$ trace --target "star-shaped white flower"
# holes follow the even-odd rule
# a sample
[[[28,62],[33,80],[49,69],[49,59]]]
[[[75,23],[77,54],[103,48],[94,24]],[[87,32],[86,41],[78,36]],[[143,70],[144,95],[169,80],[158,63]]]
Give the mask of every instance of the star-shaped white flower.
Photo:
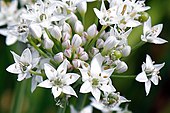
[[[144,23],[143,32],[145,34],[141,35],[141,39],[142,41],[156,44],[162,44],[167,42],[167,41],[163,39],[158,37],[158,36],[161,32],[163,27],[163,24],[159,24],[152,27],[151,24],[151,18],[150,18]]]
[[[38,63],[40,59],[41,58],[33,58],[32,54],[31,53],[30,48],[29,50],[28,48],[24,50],[21,56],[20,56],[15,53],[11,51],[12,54],[14,58],[15,63],[9,66],[6,70],[11,73],[18,74],[18,79],[16,80],[21,81],[23,80],[23,79],[31,77],[30,73],[29,71],[35,67]]]
[[[146,58],[146,63],[142,64],[142,72],[137,75],[136,80],[140,82],[145,82],[145,86],[146,96],[149,94],[151,86],[151,82],[153,82],[154,85],[158,85],[159,79],[162,79],[160,78],[162,77],[158,76],[159,72],[159,70],[163,67],[165,63],[159,64],[154,64],[154,63],[149,55],[147,55]]]
[[[77,81],[80,76],[78,74],[74,73],[66,73],[67,71],[67,67],[68,61],[66,60],[64,60],[60,65],[57,70],[50,65],[46,63],[45,65],[44,63],[44,67],[45,73],[48,79],[40,83],[38,86],[46,88],[52,88],[52,92],[54,97],[55,98],[59,96],[60,96],[61,93],[64,93],[68,95],[73,95],[77,97],[76,93],[72,87],[70,85]]]
[[[82,81],[84,82],[81,87],[80,90],[81,93],[87,93],[91,92],[95,99],[98,101],[100,100],[101,91],[100,90],[104,91],[105,92],[109,92],[114,91],[116,90],[112,84],[112,82],[110,78],[109,78],[113,72],[115,70],[112,68],[108,69],[102,68],[102,64],[104,60],[104,56],[103,58],[100,53],[96,55],[95,55],[91,62],[91,66],[86,65],[88,64],[81,63],[83,64],[82,67],[84,68],[79,69],[82,75]]]

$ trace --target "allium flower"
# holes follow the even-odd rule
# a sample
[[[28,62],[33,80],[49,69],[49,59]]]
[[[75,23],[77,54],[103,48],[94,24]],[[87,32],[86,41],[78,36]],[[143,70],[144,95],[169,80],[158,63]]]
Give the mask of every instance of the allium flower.
[[[96,99],[91,98],[91,105],[97,109],[101,110],[103,113],[109,113],[113,111],[119,111],[121,110],[119,106],[120,104],[126,102],[130,102],[130,100],[127,100],[125,97],[121,96],[120,96],[119,92],[117,93],[111,92],[109,93],[104,93],[104,94],[103,98],[99,101],[94,100]]]
[[[57,69],[57,70],[50,65],[46,63],[45,65],[44,63],[44,67],[45,73],[48,79],[40,83],[38,86],[46,88],[52,88],[52,92],[55,99],[56,98],[62,93],[64,93],[68,95],[73,95],[77,97],[76,93],[72,87],[70,85],[77,81],[80,76],[78,74],[74,73],[66,73],[67,71],[67,62],[69,61],[65,60],[64,60]]]
[[[86,65],[88,64],[82,63],[83,64],[82,68],[79,69],[82,75],[82,81],[84,82],[81,87],[80,90],[81,93],[87,93],[91,92],[95,99],[98,101],[100,100],[101,91],[100,90],[109,92],[114,91],[115,91],[115,89],[110,78],[109,78],[113,72],[115,70],[111,68],[109,69],[102,69],[102,64],[104,59],[101,55],[100,53],[96,55],[95,55],[91,62],[91,66]]]
[[[144,23],[143,32],[145,34],[141,35],[141,39],[142,41],[156,44],[163,44],[167,42],[167,41],[163,39],[158,37],[158,36],[161,32],[163,27],[163,24],[159,24],[152,27],[151,26],[151,18],[150,18]]]
[[[159,64],[154,64],[154,63],[149,55],[147,55],[146,58],[146,63],[142,64],[142,72],[137,75],[136,80],[140,82],[145,82],[145,86],[146,96],[149,94],[151,86],[151,82],[153,82],[154,85],[158,85],[159,79],[162,79],[160,78],[162,77],[158,76],[159,72],[159,70],[163,67],[165,63]]]
[[[20,81],[24,80],[23,79],[31,77],[30,73],[29,71],[35,67],[38,63],[40,59],[41,58],[33,58],[32,54],[31,53],[30,49],[26,48],[28,49],[25,49],[21,55],[22,56],[20,56],[15,53],[11,51],[12,54],[14,58],[15,63],[9,66],[6,70],[11,73],[18,74],[18,79],[16,80]]]

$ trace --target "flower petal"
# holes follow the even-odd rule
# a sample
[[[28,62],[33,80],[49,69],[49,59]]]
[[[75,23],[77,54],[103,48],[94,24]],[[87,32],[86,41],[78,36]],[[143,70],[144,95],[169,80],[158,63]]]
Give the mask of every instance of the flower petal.
[[[8,34],[6,38],[6,45],[10,46],[11,45],[15,43],[17,41],[18,37],[14,36],[15,35]]]
[[[112,68],[110,69],[104,70],[101,72],[101,76],[104,78],[109,78],[112,74],[114,71],[114,69]]]
[[[21,81],[26,78],[27,74],[28,73],[22,73],[18,75],[18,77],[17,81]]]
[[[81,73],[82,77],[82,80],[83,82],[89,79],[90,76],[88,74],[88,70],[84,69],[79,69]]]
[[[63,93],[70,95],[75,95],[73,96],[77,97],[77,95],[73,88],[70,86],[63,86]]]
[[[10,51],[12,54],[15,62],[18,63],[20,62],[20,56],[15,53],[16,52]]]
[[[68,73],[63,77],[65,78],[63,78],[66,84],[69,85],[77,81],[80,76],[80,75],[73,73]]]
[[[139,73],[135,79],[139,82],[147,82],[148,80],[146,73],[144,71],[140,73]]]
[[[46,80],[37,85],[40,87],[48,88],[52,88],[53,84],[49,81],[51,80]]]
[[[149,16],[149,19],[145,22],[144,23],[143,31],[144,35],[147,34],[145,33],[151,30],[151,18]]]
[[[161,38],[157,37],[153,38],[154,37],[150,37],[151,41],[150,39],[148,42],[156,44],[163,44],[169,42]],[[147,36],[147,38],[148,38],[148,37]]]
[[[153,85],[158,85],[159,79],[158,75],[154,75],[149,79],[155,84]]]
[[[156,71],[157,70],[158,71],[166,64],[164,63],[160,64],[155,64],[154,66]]]
[[[32,56],[31,52],[29,48],[28,48],[24,50],[21,56],[20,62],[21,60],[21,62],[31,64],[32,62]]]
[[[44,67],[45,73],[48,79],[50,80],[54,80],[55,77],[56,79],[57,73],[57,72],[55,68],[54,68],[50,65],[46,63],[45,62]]]
[[[146,55],[146,69],[153,70],[154,68],[152,60],[150,56],[148,55]]]
[[[145,82],[145,86],[146,96],[149,94],[151,86],[151,81],[147,80],[149,81]]]
[[[61,88],[57,87],[52,87],[52,91],[54,98],[56,98],[61,94],[62,90]]]
[[[57,72],[61,75],[62,75],[66,74],[68,61],[67,60],[66,58],[60,65],[57,70]]]
[[[98,101],[100,100],[101,91],[97,88],[93,88],[91,92],[95,99]]]
[[[6,70],[11,73],[17,74],[22,73],[21,69],[18,63],[13,63],[15,64],[10,65]]]
[[[80,92],[83,93],[89,93],[92,89],[91,83],[89,81],[85,81],[82,85],[80,89]]]

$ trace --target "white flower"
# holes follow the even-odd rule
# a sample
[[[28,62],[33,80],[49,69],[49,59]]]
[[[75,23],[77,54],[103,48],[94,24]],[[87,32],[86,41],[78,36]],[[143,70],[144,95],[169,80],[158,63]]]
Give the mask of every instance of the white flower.
[[[31,92],[33,92],[36,88],[38,83],[41,83],[43,81],[43,77],[41,76],[37,76],[33,75],[31,85]]]
[[[71,113],[92,113],[93,111],[93,110],[92,106],[88,105],[90,106],[87,106],[80,111],[79,112],[71,105],[70,107]]]
[[[85,63],[82,63],[82,67],[84,68],[80,69],[79,69],[82,75],[82,81],[84,82],[81,87],[80,90],[81,93],[87,93],[91,92],[95,99],[98,101],[100,100],[101,91],[100,90],[109,92],[111,91],[115,91],[115,88],[113,87],[111,79],[109,78],[113,72],[115,70],[111,68],[109,69],[104,69],[102,68],[102,64],[104,60],[104,58],[100,55],[102,54],[98,54],[96,55],[95,55],[91,62],[91,66],[89,66]]]
[[[159,79],[162,79],[160,78],[162,77],[158,76],[159,72],[159,70],[163,67],[165,63],[159,64],[154,64],[154,63],[149,55],[147,55],[146,58],[146,63],[142,64],[142,72],[137,75],[136,80],[140,82],[145,82],[145,86],[146,96],[149,94],[151,86],[151,81],[152,81],[154,85],[158,85]]]
[[[141,39],[142,41],[156,44],[162,44],[167,42],[167,41],[163,39],[158,37],[158,36],[161,32],[163,27],[163,24],[159,24],[152,27],[151,26],[151,18],[150,18],[144,23],[143,32],[145,34],[141,35]]]
[[[74,73],[66,73],[67,71],[67,62],[69,61],[65,60],[60,64],[60,65],[57,70],[50,65],[46,63],[45,65],[44,63],[44,67],[45,73],[48,79],[40,83],[38,86],[46,88],[52,88],[52,92],[54,97],[55,98],[59,96],[60,96],[61,93],[64,93],[68,95],[73,95],[77,97],[76,93],[72,87],[70,85],[77,81],[80,76],[78,74]]]
[[[38,63],[40,59],[41,58],[33,58],[30,50],[28,48],[26,49],[25,49],[21,55],[22,56],[20,56],[15,53],[11,51],[12,54],[14,58],[15,63],[9,66],[6,70],[11,73],[18,74],[18,79],[16,80],[20,81],[24,80],[23,79],[31,77],[30,73],[28,72],[35,67]]]
[[[128,100],[124,97],[119,95],[121,94],[119,92],[117,93],[111,92],[109,93],[104,93],[104,94],[103,98],[99,101],[94,100],[96,99],[91,98],[91,105],[97,109],[102,111],[104,113],[109,113],[113,111],[119,111],[121,110],[119,106],[120,104],[126,102],[130,102],[130,100]]]

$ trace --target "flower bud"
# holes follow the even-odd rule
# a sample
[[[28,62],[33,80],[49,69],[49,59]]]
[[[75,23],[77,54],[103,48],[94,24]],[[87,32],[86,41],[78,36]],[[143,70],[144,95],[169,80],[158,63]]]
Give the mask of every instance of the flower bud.
[[[80,54],[85,51],[84,50],[82,47],[78,47],[76,50],[77,55],[78,54]]]
[[[89,35],[91,39],[92,38],[96,36],[97,32],[97,26],[94,24],[90,26],[87,30],[88,37]]]
[[[141,22],[146,22],[149,18],[149,14],[146,12],[141,12],[141,17],[140,15],[138,20]]]
[[[120,59],[122,57],[122,53],[121,52],[116,50],[115,52],[114,50],[114,56],[118,59]]]
[[[84,61],[88,60],[88,54],[86,52],[82,52],[80,58],[80,59]]]
[[[100,50],[94,47],[93,46],[91,52],[93,57],[94,56],[99,52],[99,51]]]
[[[80,46],[82,42],[82,41],[81,37],[77,34],[75,34],[72,39],[71,45],[76,48]]]
[[[42,35],[42,28],[37,24],[31,24],[29,27],[30,34],[35,38],[40,38]]]
[[[122,53],[123,57],[125,57],[129,56],[129,55],[131,51],[131,47],[130,46],[126,46],[122,49]]]
[[[58,26],[54,26],[53,28],[49,30],[52,36],[59,41],[60,41],[61,37],[62,37],[60,28]]]
[[[71,33],[72,31],[71,26],[67,23],[65,22],[62,27],[63,27],[62,30],[63,32],[67,32]]]
[[[84,30],[84,27],[82,23],[80,22],[82,21],[77,20],[74,25],[74,31],[78,34],[82,34]]]
[[[109,37],[108,37],[104,43],[104,49],[107,50],[111,50],[112,48],[117,46],[119,42],[116,38],[117,37],[111,36]]]
[[[87,2],[85,1],[80,2],[77,6],[77,8],[78,12],[82,15],[80,16],[84,16],[87,10]]]
[[[117,73],[122,73],[126,71],[127,71],[128,67],[126,63],[122,61],[118,60],[114,62],[116,63],[116,68],[117,69],[115,69]]]
[[[68,40],[70,39],[72,35],[67,32],[63,32],[63,36],[62,39],[63,41]]]
[[[73,13],[71,13],[71,16],[68,20],[69,24],[70,23],[73,27],[75,23],[78,19],[77,16]]]
[[[54,42],[50,39],[49,38],[47,34],[45,33],[43,34],[44,42],[43,40],[44,46],[45,49],[50,49],[54,46]]]
[[[68,58],[71,58],[72,53],[71,49],[67,49],[64,51],[64,55]]]
[[[62,52],[57,53],[54,57],[54,60],[58,62],[59,63],[61,63],[64,59],[64,57]]]
[[[62,42],[62,47],[65,48],[69,48],[70,46],[70,40],[64,40],[66,41]]]
[[[75,68],[79,68],[81,64],[81,61],[78,59],[74,59],[73,58],[72,63]]]
[[[98,39],[96,43],[96,46],[98,49],[103,48],[104,42],[102,39]]]

